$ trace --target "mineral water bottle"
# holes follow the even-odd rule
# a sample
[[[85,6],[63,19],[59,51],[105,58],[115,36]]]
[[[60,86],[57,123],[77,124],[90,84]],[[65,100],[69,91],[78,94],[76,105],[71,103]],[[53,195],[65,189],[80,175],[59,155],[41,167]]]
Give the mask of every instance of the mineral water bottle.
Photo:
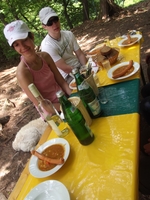
[[[96,118],[100,116],[101,114],[101,108],[100,103],[98,99],[90,86],[83,77],[80,73],[78,69],[76,68],[72,70],[72,72],[75,78],[78,92],[80,97],[88,112],[91,117],[92,118]]]
[[[60,117],[57,111],[53,105],[49,100],[43,98],[42,96],[34,84],[33,83],[28,86],[28,87],[31,92],[37,100],[38,102],[39,103],[37,108],[42,117],[43,117],[52,128],[59,137],[62,137],[68,134],[69,133],[69,129],[66,125],[66,124]]]
[[[66,120],[69,125],[77,138],[82,145],[88,145],[93,142],[94,138],[94,136],[92,132],[89,127],[87,125],[83,116],[79,110],[79,109],[74,106],[67,98],[64,94],[64,92],[62,91],[58,91],[56,94],[62,107],[63,112]]]

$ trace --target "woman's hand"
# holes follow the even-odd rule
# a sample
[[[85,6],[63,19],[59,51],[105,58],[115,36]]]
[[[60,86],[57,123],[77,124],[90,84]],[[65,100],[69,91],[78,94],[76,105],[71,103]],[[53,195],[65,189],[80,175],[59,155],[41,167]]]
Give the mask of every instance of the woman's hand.
[[[148,141],[149,143],[148,143],[143,146],[145,151],[145,154],[146,152],[149,156],[150,155],[150,139],[148,139]]]

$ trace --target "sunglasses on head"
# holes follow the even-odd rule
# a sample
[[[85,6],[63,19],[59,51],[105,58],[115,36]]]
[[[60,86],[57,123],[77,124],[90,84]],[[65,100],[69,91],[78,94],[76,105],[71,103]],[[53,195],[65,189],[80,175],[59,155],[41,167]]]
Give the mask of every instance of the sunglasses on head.
[[[59,20],[58,16],[56,16],[54,17],[49,19],[46,25],[47,26],[52,26],[54,24],[52,23],[57,23]]]

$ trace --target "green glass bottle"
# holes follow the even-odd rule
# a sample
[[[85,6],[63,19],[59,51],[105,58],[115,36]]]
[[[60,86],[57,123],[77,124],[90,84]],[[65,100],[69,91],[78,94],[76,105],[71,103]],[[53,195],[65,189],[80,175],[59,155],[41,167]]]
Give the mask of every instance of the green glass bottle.
[[[78,108],[77,108],[68,100],[66,96],[65,96],[63,91],[58,91],[56,94],[62,107],[62,108],[64,115],[65,119],[69,125],[79,141],[82,145],[88,145],[93,142],[94,138],[94,136],[90,129],[86,123],[84,118],[82,114],[81,113]]]
[[[80,97],[88,112],[91,117],[92,118],[96,118],[100,116],[101,114],[101,108],[100,103],[98,99],[90,86],[83,77],[80,73],[78,69],[76,68],[72,70],[72,72],[75,78],[78,92]]]

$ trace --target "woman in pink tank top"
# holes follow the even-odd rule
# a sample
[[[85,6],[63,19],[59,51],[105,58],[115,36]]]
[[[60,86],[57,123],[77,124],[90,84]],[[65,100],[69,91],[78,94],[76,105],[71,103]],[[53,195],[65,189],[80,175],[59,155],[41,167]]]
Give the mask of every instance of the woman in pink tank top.
[[[61,75],[58,70],[49,54],[45,52],[35,52],[34,37],[32,33],[30,31],[27,25],[21,20],[16,20],[5,26],[4,30],[4,34],[10,46],[14,46],[13,47],[21,56],[21,60],[17,68],[17,78],[20,85],[23,90],[34,104],[35,106],[39,105],[36,99],[29,90],[28,87],[29,84],[34,83],[42,95],[45,99],[49,99],[54,105],[59,112],[60,107],[59,102],[56,96],[56,92],[59,90],[63,90],[67,95],[71,95],[71,91],[68,85],[68,84]]]

